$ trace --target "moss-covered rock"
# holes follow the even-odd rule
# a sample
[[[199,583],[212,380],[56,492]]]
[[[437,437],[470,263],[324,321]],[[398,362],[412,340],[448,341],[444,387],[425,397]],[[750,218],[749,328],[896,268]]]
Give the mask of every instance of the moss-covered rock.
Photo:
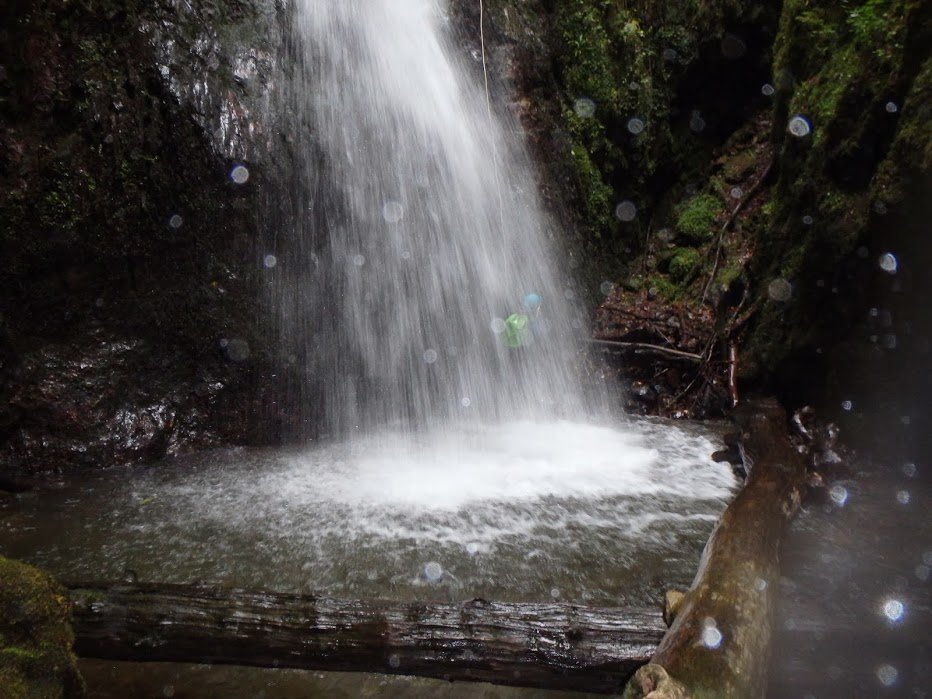
[[[677,230],[694,243],[701,243],[710,240],[713,236],[713,223],[722,210],[721,200],[710,194],[699,194],[686,201],[680,208],[676,222]]]
[[[849,335],[865,312],[867,294],[883,281],[884,272],[876,265],[879,254],[893,242],[888,222],[916,211],[918,193],[928,177],[931,145],[928,133],[930,78],[929,49],[932,39],[929,4],[904,0],[868,0],[864,2],[784,3],[774,54],[775,105],[773,138],[777,148],[777,176],[770,207],[770,224],[756,231],[756,253],[750,269],[762,308],[749,337],[743,373],[747,379],[789,386],[788,375],[808,363],[815,373],[808,371],[795,384],[812,386],[793,398],[809,400],[824,380],[824,364],[839,339]],[[768,283],[781,278],[793,286],[791,300],[774,299],[767,295]],[[851,364],[841,357],[837,366]]]
[[[698,274],[701,260],[701,256],[697,250],[690,248],[678,248],[670,260],[669,265],[668,272],[672,280],[682,283],[691,281]]]
[[[61,586],[45,573],[30,566],[0,557],[0,695],[5,699],[67,699],[83,697],[85,693],[83,682],[76,668],[76,659],[72,651],[74,637],[70,625],[70,605]]]

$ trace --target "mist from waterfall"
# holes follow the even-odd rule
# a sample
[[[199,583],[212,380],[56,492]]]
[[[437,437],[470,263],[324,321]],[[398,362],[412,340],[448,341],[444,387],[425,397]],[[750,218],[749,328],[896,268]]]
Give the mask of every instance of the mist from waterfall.
[[[511,117],[488,113],[480,72],[454,40],[444,4],[438,0],[297,0],[294,20],[299,43],[297,67],[288,87],[290,106],[310,171],[305,192],[297,193],[300,236],[294,247],[295,258],[279,289],[285,349],[306,366],[305,402],[319,406],[325,431],[336,435],[388,426],[403,428],[475,422],[581,416],[587,410],[576,373],[576,338],[583,333],[571,279],[558,271],[553,225],[542,210],[521,132]]]

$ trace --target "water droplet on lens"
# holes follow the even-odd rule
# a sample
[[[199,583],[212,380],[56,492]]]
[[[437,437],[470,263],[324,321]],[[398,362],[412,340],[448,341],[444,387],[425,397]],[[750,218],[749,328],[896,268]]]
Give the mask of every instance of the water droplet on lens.
[[[162,693],[163,696],[169,699],[175,696],[175,687],[169,684],[162,687]]]
[[[463,396],[460,402],[462,407],[466,408],[471,406],[471,399],[467,396]]]
[[[424,564],[423,572],[426,579],[431,582],[438,582],[443,576],[443,569],[439,563],[432,561]]]
[[[397,223],[404,217],[404,208],[402,204],[396,201],[388,201],[383,205],[382,214],[385,221],[389,223]]]
[[[879,257],[878,262],[879,265],[882,270],[890,274],[896,274],[898,267],[898,262],[896,257],[891,253],[885,253]]]
[[[590,118],[594,115],[596,107],[594,101],[585,97],[574,100],[574,110],[577,115],[582,118]]]
[[[362,254],[358,254],[353,257],[353,264],[358,267],[364,266],[365,262],[365,258]]]
[[[905,612],[905,605],[900,600],[890,599],[885,602],[882,606],[882,613],[890,622],[897,622],[901,620]]]
[[[480,545],[476,542],[469,542],[466,546],[467,552],[471,555],[475,555],[480,549]]]
[[[400,666],[401,662],[399,656],[395,654],[391,654],[388,659],[388,664],[391,668],[396,669]]]
[[[675,232],[671,229],[667,228],[663,228],[657,232],[657,236],[659,240],[665,244],[669,244],[674,240],[676,236]]]
[[[723,639],[723,635],[718,629],[713,619],[705,619],[703,623],[704,627],[701,636],[702,642],[705,647],[711,649],[717,649],[721,644]]]
[[[242,339],[230,339],[224,347],[227,357],[234,362],[241,362],[247,360],[251,355],[251,351],[248,342]]]
[[[694,110],[691,115],[689,126],[690,130],[697,133],[702,131],[706,128],[706,123],[698,110]]]
[[[263,262],[264,266],[269,269],[274,268],[277,264],[277,258],[274,254],[269,254],[264,257]]]
[[[506,324],[504,319],[500,318],[495,318],[491,320],[490,326],[494,334],[501,334],[505,330]]]
[[[745,55],[747,48],[745,42],[739,37],[728,32],[723,38],[721,42],[721,50],[723,55],[728,59],[735,60],[740,58]]]
[[[428,364],[432,364],[436,362],[438,358],[438,352],[434,349],[427,349],[423,354],[423,358],[424,362]]]
[[[874,204],[873,208],[876,213],[880,215],[885,215],[888,211],[886,204],[882,201],[878,201]]]
[[[885,108],[888,113],[896,113],[898,110],[898,105],[891,101],[886,103]]]
[[[792,296],[792,286],[786,279],[778,278],[770,282],[768,286],[768,294],[770,298],[776,301],[783,302],[788,301]]]
[[[845,487],[836,484],[831,487],[829,491],[830,499],[838,506],[843,506],[846,504],[849,494]]]
[[[917,473],[917,468],[915,463],[911,462],[905,462],[901,468],[902,473],[908,478],[914,478]]]
[[[736,186],[730,190],[730,194],[731,198],[735,199],[739,199],[743,196],[743,192],[742,188]]]
[[[928,580],[930,576],[930,567],[925,565],[918,565],[915,570],[915,575],[919,580],[924,582]]]
[[[811,132],[811,124],[803,115],[796,115],[789,120],[788,129],[791,134],[797,137],[803,137],[808,136]]]
[[[637,212],[637,207],[631,200],[625,200],[616,205],[615,214],[618,219],[624,222],[629,222],[635,219]]]
[[[761,93],[765,96],[769,97],[775,95],[775,88],[770,84],[764,84],[761,88]]]
[[[802,223],[807,226],[812,225],[812,224],[814,220],[812,216],[808,215],[804,215],[802,218]]]
[[[605,281],[600,284],[600,292],[605,296],[609,295],[612,291],[614,287],[613,283],[609,281]]]
[[[168,224],[171,228],[176,229],[180,228],[183,223],[183,219],[179,214],[174,214],[169,218]]]
[[[640,134],[644,131],[645,125],[644,121],[639,118],[635,117],[630,119],[627,123],[627,128],[630,133],[636,135]]]
[[[896,668],[888,664],[884,664],[876,669],[876,675],[881,684],[887,687],[889,687],[896,683],[898,676],[898,672]]]
[[[851,411],[853,408],[853,402],[849,400],[844,400],[841,404],[842,409],[846,411]]]
[[[674,49],[670,48],[665,48],[662,53],[662,56],[665,61],[671,62],[677,59],[678,55]]]
[[[911,497],[909,491],[905,490],[899,490],[896,494],[896,498],[898,503],[902,505],[906,505],[910,503]]]
[[[244,184],[248,181],[250,174],[248,169],[243,165],[236,165],[231,169],[229,176],[234,183],[240,185]]]

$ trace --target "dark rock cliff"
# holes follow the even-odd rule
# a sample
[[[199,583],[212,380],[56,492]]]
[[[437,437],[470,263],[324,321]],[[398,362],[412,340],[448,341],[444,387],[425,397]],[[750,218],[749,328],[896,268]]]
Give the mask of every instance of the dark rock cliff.
[[[0,15],[0,255],[0,471],[15,473],[153,459],[170,452],[224,442],[256,442],[274,438],[279,420],[263,395],[274,383],[261,310],[263,206],[277,187],[268,156],[272,135],[264,132],[273,56],[281,37],[274,4],[244,1],[163,2],[5,2]]]

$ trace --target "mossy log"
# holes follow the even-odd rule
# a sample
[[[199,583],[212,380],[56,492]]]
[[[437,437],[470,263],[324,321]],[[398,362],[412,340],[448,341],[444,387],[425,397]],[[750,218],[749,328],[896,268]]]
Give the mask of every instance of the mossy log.
[[[116,660],[189,662],[340,671],[364,671],[559,689],[572,689],[606,693],[617,692],[637,668],[647,662],[666,630],[659,610],[639,608],[619,609],[580,607],[567,604],[508,604],[475,600],[464,603],[409,603],[373,600],[343,600],[305,595],[160,584],[110,585],[71,585],[77,653],[81,656]]]
[[[625,699],[735,698],[748,699],[765,696],[775,601],[779,577],[779,548],[786,525],[799,509],[805,481],[805,463],[788,439],[786,415],[774,400],[749,403],[737,409],[735,418],[741,432],[738,444],[749,476],[743,488],[725,512],[707,544],[693,585],[679,604],[671,626],[648,665],[638,670],[626,688]]]

